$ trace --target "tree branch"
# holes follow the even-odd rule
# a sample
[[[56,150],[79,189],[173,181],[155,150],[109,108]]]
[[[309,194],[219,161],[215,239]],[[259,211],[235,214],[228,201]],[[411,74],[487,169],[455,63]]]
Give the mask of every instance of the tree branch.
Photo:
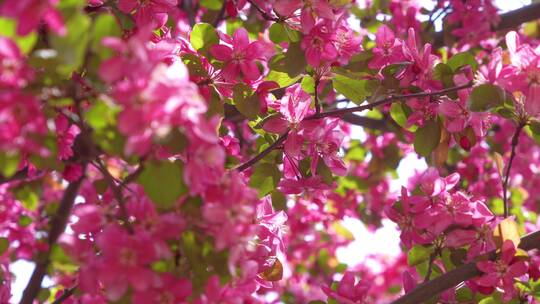
[[[52,304],[61,304],[71,296],[73,295],[76,290],[77,286],[76,285],[68,289],[65,289],[61,296],[55,300],[54,301]]]
[[[291,130],[288,130],[283,134],[273,143],[253,158],[236,168],[240,173],[256,163],[267,155],[274,149],[276,148],[284,142],[288,135],[290,131]]]
[[[24,168],[18,171],[13,175],[7,178],[3,176],[0,175],[0,184],[2,184],[18,180],[24,179],[28,177],[28,169],[29,168],[25,167]]]
[[[29,281],[24,291],[20,304],[32,304],[35,298],[38,294],[41,288],[42,281],[47,272],[50,261],[51,248],[55,244],[59,237],[64,231],[76,197],[79,189],[84,179],[86,170],[86,164],[82,164],[83,168],[83,176],[76,181],[70,183],[65,190],[56,214],[51,220],[51,227],[48,236],[48,249],[43,259],[36,261],[36,265]]]
[[[129,216],[125,204],[125,200],[122,191],[121,186],[123,183],[116,184],[114,177],[110,173],[105,165],[100,161],[98,161],[97,165],[94,166],[103,174],[112,190],[114,196],[118,203],[120,211],[120,216],[122,220],[125,224],[125,226],[129,233],[133,234],[134,230],[129,221]]]
[[[520,25],[526,22],[532,21],[540,18],[540,3],[535,3],[500,15],[501,20],[496,26],[492,27],[492,31],[502,31],[510,29]],[[433,37],[433,45],[437,48],[444,46],[444,31],[440,31],[435,33]]]
[[[305,118],[305,120],[311,120],[329,117],[342,116],[349,113],[358,112],[374,108],[380,105],[388,104],[400,100],[410,98],[432,96],[441,95],[467,88],[472,87],[473,83],[471,82],[466,84],[433,92],[424,92],[390,96],[384,99],[366,105],[349,108],[340,109],[317,114]],[[282,143],[286,140],[290,130],[288,130],[283,134],[270,146],[250,160],[235,169],[241,172],[248,168],[263,158]]]
[[[366,110],[370,110],[378,106],[383,105],[389,104],[401,100],[411,98],[423,97],[432,96],[442,95],[453,92],[463,89],[472,87],[474,83],[470,82],[469,83],[462,85],[449,88],[437,91],[429,92],[423,92],[407,94],[399,95],[393,95],[383,99],[366,105],[356,106],[357,107],[339,109],[331,111],[328,111],[324,113],[316,114],[306,118],[306,120],[321,119],[319,118],[329,117],[340,116],[347,113],[360,112]]]
[[[508,217],[509,213],[508,209],[508,185],[511,167],[516,154],[515,151],[518,144],[519,138],[521,131],[525,125],[521,123],[517,126],[517,127],[514,134],[512,138],[511,147],[511,153],[508,164],[507,166],[503,184],[503,194],[504,218]]]
[[[476,267],[476,263],[472,262],[461,266],[438,277],[432,280],[419,285],[415,289],[396,300],[391,304],[413,304],[422,303],[432,298],[450,288],[454,287],[460,283],[475,277],[476,276],[482,274]],[[519,248],[528,251],[533,249],[540,248],[540,229],[523,237],[522,236]],[[495,255],[495,251],[489,253],[489,256],[494,257]]]
[[[251,0],[247,0],[248,3],[258,11],[265,20],[277,22],[280,21],[280,18],[271,16],[267,13],[255,3]]]

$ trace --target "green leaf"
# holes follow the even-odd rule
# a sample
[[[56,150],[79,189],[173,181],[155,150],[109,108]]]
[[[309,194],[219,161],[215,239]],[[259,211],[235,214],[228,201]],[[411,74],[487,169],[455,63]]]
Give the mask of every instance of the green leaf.
[[[365,159],[366,153],[366,149],[357,141],[353,141],[352,140],[350,149],[346,152],[345,158],[346,160],[357,161],[362,161]]]
[[[483,84],[474,88],[471,93],[469,97],[469,107],[471,111],[478,112],[488,111],[490,109],[504,104],[505,99],[509,98],[504,90],[497,86],[490,84]]]
[[[333,180],[333,175],[330,169],[322,159],[319,159],[317,162],[316,173],[317,175],[322,177],[323,181],[327,184],[332,184]]]
[[[222,7],[223,6],[222,1],[218,0],[200,0],[200,5],[208,9],[213,10],[220,10]]]
[[[415,133],[414,146],[416,152],[420,155],[426,157],[438,146],[440,139],[440,124],[436,121],[432,120],[426,122],[425,125],[417,129]]]
[[[307,65],[307,62],[305,58],[305,54],[300,45],[300,43],[290,43],[286,53],[280,59],[278,63],[281,67],[279,71],[288,73],[289,77],[294,77],[304,73]]]
[[[405,128],[408,119],[406,114],[402,107],[401,103],[392,103],[390,110],[390,115],[392,118],[400,127]]]
[[[153,161],[146,164],[140,176],[139,176],[138,181],[143,187],[145,192],[154,203],[161,209],[167,209],[171,207],[175,204],[182,194],[187,193],[187,188],[183,180],[183,165],[179,162],[162,161],[162,162]]]
[[[8,239],[4,237],[0,237],[0,256],[4,254],[9,247],[9,241]]]
[[[257,189],[259,193],[259,197],[263,197],[273,191],[277,186],[281,178],[281,172],[275,164],[267,163],[260,163],[254,167],[253,175],[252,173],[249,183],[250,187]]]
[[[268,74],[266,78],[266,80],[276,82],[281,88],[290,86],[291,85],[295,83],[299,80],[301,76],[300,75],[291,78],[287,73],[275,71],[276,70],[271,70]]]
[[[0,174],[5,178],[9,178],[15,174],[18,168],[20,160],[20,156],[19,153],[15,152],[10,152],[4,151],[6,152],[0,152]]]
[[[65,36],[51,35],[50,40],[50,45],[57,51],[60,64],[56,67],[57,72],[67,77],[74,71],[81,67],[84,61],[86,49],[90,37],[89,35],[91,22],[89,17],[81,12],[77,12],[69,17],[66,23],[67,33]]]
[[[341,222],[337,221],[335,221],[331,226],[336,233],[344,238],[349,241],[353,241],[355,238],[352,232],[344,226]]]
[[[110,108],[105,102],[101,101],[97,101],[84,113],[84,117],[87,122],[90,126],[96,130],[102,129],[108,126],[112,122],[114,121],[114,115],[117,111]]]
[[[219,43],[219,37],[217,32],[213,26],[207,23],[196,23],[193,28],[190,35],[190,42],[196,51],[203,50],[207,50],[213,45]]]
[[[313,95],[315,92],[315,81],[313,77],[309,76],[305,76],[302,78],[301,85],[302,89],[309,94]]]
[[[20,36],[16,34],[16,29],[17,25],[15,20],[3,18],[0,18],[0,35],[11,39],[15,42],[23,54],[28,54],[32,50],[34,46],[37,41],[38,36],[35,31],[30,33],[25,36]]]
[[[529,125],[529,127],[533,134],[540,135],[540,122],[538,121],[532,121]]]
[[[252,87],[242,83],[240,83],[234,86],[233,93],[233,98],[235,105],[239,112],[249,119],[255,119],[259,113],[260,109],[260,102],[259,98],[251,88]]]
[[[91,49],[103,60],[111,57],[113,53],[111,49],[102,46],[102,42],[103,38],[108,37],[120,37],[122,33],[121,34],[120,26],[114,16],[110,14],[99,14],[95,19],[93,24],[92,33]]]
[[[445,88],[447,88],[455,86],[454,81],[453,82],[454,73],[451,67],[443,63],[440,63],[435,66],[434,73],[433,75],[434,79],[438,80],[442,82]],[[449,93],[449,96],[453,98],[457,98],[457,93],[455,92],[451,92],[453,93]]]
[[[476,60],[473,55],[468,52],[464,52],[453,55],[449,60],[448,59],[447,65],[452,68],[453,72],[464,66],[469,65],[473,70],[473,72],[477,70],[478,66],[478,64]]]
[[[16,189],[15,190],[15,198],[20,201],[25,208],[31,211],[35,211],[37,209],[39,200],[39,196],[38,195],[30,185],[25,185]]]
[[[182,59],[184,63],[187,67],[189,71],[189,75],[195,76],[208,77],[208,72],[204,67],[201,62],[200,58],[193,54],[186,54],[182,56]]]
[[[343,95],[350,100],[358,104],[362,103],[369,94],[367,90],[367,80],[361,80],[353,79],[346,77],[342,75],[335,75],[332,81],[335,90],[339,93]]]
[[[280,23],[274,23],[269,29],[269,37],[271,41],[277,44],[283,42],[289,41],[286,29],[284,25]]]
[[[426,261],[428,261],[432,250],[428,247],[425,247],[421,245],[414,245],[409,251],[407,254],[407,261],[409,266],[415,266],[420,264]]]

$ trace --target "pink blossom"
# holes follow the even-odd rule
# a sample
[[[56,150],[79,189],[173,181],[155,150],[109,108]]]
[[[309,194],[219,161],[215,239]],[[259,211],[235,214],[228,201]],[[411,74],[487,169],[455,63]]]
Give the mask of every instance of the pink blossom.
[[[171,274],[165,273],[158,279],[155,287],[147,290],[134,293],[133,298],[133,304],[159,303],[187,303],[187,298],[192,292],[192,283],[186,279],[176,278]]]
[[[396,63],[404,60],[402,51],[401,42],[399,39],[396,39],[394,32],[387,26],[383,24],[378,28],[375,41],[376,45],[372,50],[373,54],[373,58],[369,61],[369,68],[374,69],[379,69],[389,64]]]
[[[305,35],[301,43],[301,47],[305,52],[307,62],[312,66],[317,67],[321,65],[321,63],[326,63],[331,62],[336,59],[338,55],[338,51],[333,43],[335,37],[335,33],[329,24],[324,22],[319,22],[311,29],[307,35]]]
[[[66,35],[66,29],[61,15],[54,7],[60,1],[56,0],[6,0],[0,7],[0,15],[17,19],[17,34],[24,36],[35,30],[39,27],[41,21],[44,21],[51,30],[57,34],[62,35]]]
[[[225,63],[224,67],[222,69],[223,77],[228,81],[235,81],[240,74],[246,81],[252,81],[258,79],[261,74],[255,60],[264,59],[264,48],[263,44],[257,41],[250,43],[249,40],[247,31],[242,28],[238,28],[233,35],[231,42],[231,47],[222,44],[212,46],[210,52],[216,59]]]
[[[129,285],[137,291],[143,292],[155,284],[158,279],[154,273],[147,266],[157,258],[153,246],[152,248],[153,241],[148,236],[143,233],[139,233],[136,237],[129,235],[127,231],[115,225],[110,225],[97,237],[96,242],[102,252],[101,258],[103,263],[99,270],[98,279],[102,281],[108,298],[114,301],[120,299],[127,290]]]
[[[281,98],[279,110],[281,115],[277,117],[274,117],[265,122],[263,129],[272,133],[282,134],[288,129],[290,130],[284,145],[285,145],[285,151],[289,156],[296,157],[300,156],[304,140],[304,136],[301,133],[304,125],[302,122],[309,112],[311,103],[311,96],[304,91],[298,83],[286,89],[286,94]]]
[[[522,276],[528,271],[528,263],[515,257],[516,251],[514,244],[511,240],[506,240],[502,245],[500,258],[495,261],[481,261],[476,263],[477,267],[483,274],[478,278],[473,281],[480,286],[492,289],[497,287],[504,290],[503,299],[507,302],[517,295],[517,291],[514,285],[515,278]]]
[[[120,0],[118,4],[118,8],[125,13],[134,15],[136,23],[139,27],[147,25],[151,25],[155,28],[159,28],[165,24],[167,20],[167,13],[171,11],[176,6],[178,2],[177,0],[147,0],[143,1],[139,0]]]
[[[321,287],[326,294],[331,298],[335,299],[339,301],[339,303],[349,304],[362,303],[365,299],[370,286],[368,283],[361,280],[356,283],[356,278],[352,272],[346,272],[340,282],[338,286],[336,291],[334,291],[329,288],[325,286]]]
[[[25,86],[28,81],[32,79],[33,75],[33,71],[28,67],[24,60],[24,58],[16,44],[11,40],[4,37],[0,37],[0,88],[9,87],[19,88]]]

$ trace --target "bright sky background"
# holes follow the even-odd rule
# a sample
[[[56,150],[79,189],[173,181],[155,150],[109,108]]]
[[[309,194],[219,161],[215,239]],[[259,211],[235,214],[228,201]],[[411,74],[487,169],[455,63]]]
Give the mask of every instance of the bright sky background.
[[[399,234],[394,223],[388,220],[383,220],[383,227],[374,233],[368,231],[363,223],[356,219],[351,218],[347,218],[343,221],[343,225],[351,231],[356,239],[346,247],[338,250],[337,256],[340,261],[349,265],[353,266],[366,260],[367,256],[373,254],[383,254],[393,258],[398,255],[400,251],[399,242]],[[17,276],[12,285],[12,303],[18,303],[33,270],[34,263],[22,260],[20,260],[10,265],[10,270]],[[395,192],[403,185],[407,184],[408,178],[414,174],[414,170],[421,170],[427,167],[425,161],[413,155],[410,155],[402,160],[397,170],[400,178],[392,182],[392,188]],[[496,5],[504,12],[516,9],[531,3],[529,0],[495,0]],[[428,0],[422,0],[421,3],[425,3],[425,8],[432,8],[434,1]],[[51,286],[52,282],[46,277],[42,286]],[[356,133],[360,138],[363,131],[357,129]],[[374,271],[378,271],[378,265],[372,264]],[[440,30],[442,24],[436,24],[436,29]]]

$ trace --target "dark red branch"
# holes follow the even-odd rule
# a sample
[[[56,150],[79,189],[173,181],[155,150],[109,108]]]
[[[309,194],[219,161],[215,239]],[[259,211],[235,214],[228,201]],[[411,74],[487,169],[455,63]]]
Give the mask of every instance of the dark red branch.
[[[432,280],[419,285],[415,289],[396,300],[391,304],[415,304],[422,303],[455,286],[482,273],[476,268],[476,263],[467,263]],[[528,251],[533,249],[540,248],[540,231],[536,231],[521,238],[519,248]],[[495,252],[491,252],[488,256],[495,257]]]
[[[267,155],[274,149],[281,145],[285,140],[289,134],[290,130],[288,130],[283,134],[273,143],[268,147],[253,158],[236,168],[240,173],[256,163]]]
[[[511,29],[516,27],[524,23],[538,19],[540,19],[540,3],[535,3],[500,15],[501,20],[497,25],[492,28],[493,31],[503,31]],[[444,31],[436,32],[433,37],[433,43],[436,48],[444,46]]]
[[[397,95],[393,95],[378,101],[365,105],[350,108],[346,108],[335,110],[313,115],[306,118],[306,120],[321,119],[319,118],[341,116],[347,113],[360,112],[366,110],[370,110],[378,106],[393,103],[393,102],[405,99],[422,97],[443,95],[463,89],[472,87],[473,83],[471,82],[466,84],[437,91],[429,92],[422,92],[409,94]]]
[[[340,109],[312,115],[304,120],[310,120],[328,117],[342,116],[350,113],[373,109],[378,106],[409,98],[432,96],[443,95],[452,92],[467,88],[472,87],[473,83],[471,82],[466,84],[433,92],[424,92],[390,96],[384,99],[366,105],[349,108]],[[270,146],[250,160],[235,169],[241,172],[253,165],[268,154],[286,140],[287,137],[290,130],[289,130],[283,134]]]
[[[84,179],[84,175],[86,170],[86,166],[84,163],[83,168],[83,176],[76,181],[70,183],[65,190],[56,214],[51,220],[50,229],[48,235],[48,250],[43,258],[36,260],[36,265],[29,281],[24,291],[20,304],[32,304],[41,289],[41,284],[44,277],[47,273],[47,269],[50,262],[50,255],[52,247],[64,231],[76,197],[79,189]]]
[[[508,185],[510,173],[513,161],[515,157],[515,151],[519,141],[519,136],[522,130],[525,125],[520,123],[516,128],[516,130],[512,138],[511,147],[511,153],[508,164],[506,168],[503,185],[503,200],[504,218],[508,217],[509,213],[508,202]]]

